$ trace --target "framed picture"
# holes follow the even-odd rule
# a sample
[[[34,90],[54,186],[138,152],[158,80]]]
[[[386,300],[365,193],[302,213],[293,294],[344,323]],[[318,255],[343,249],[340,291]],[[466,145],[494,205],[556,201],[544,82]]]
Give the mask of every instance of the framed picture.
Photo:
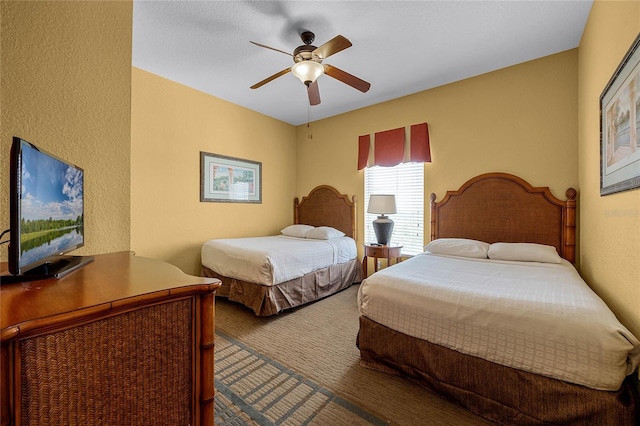
[[[201,167],[200,176],[201,202],[226,202],[249,203],[262,203],[261,183],[262,179],[261,173],[262,164],[259,162],[204,152],[200,152]]]
[[[640,48],[640,34],[639,34],[605,88],[600,98],[600,182],[600,196],[632,189],[640,187]]]

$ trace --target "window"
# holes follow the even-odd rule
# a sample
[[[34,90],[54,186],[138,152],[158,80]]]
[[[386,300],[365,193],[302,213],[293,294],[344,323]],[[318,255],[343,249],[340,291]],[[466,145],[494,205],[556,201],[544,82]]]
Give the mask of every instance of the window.
[[[375,242],[376,239],[372,224],[378,215],[366,213],[370,194],[395,194],[397,213],[389,216],[394,222],[394,227],[391,242],[403,245],[402,253],[406,255],[414,255],[423,252],[424,242],[424,163],[402,163],[393,167],[384,167],[376,166],[365,168],[365,243]]]

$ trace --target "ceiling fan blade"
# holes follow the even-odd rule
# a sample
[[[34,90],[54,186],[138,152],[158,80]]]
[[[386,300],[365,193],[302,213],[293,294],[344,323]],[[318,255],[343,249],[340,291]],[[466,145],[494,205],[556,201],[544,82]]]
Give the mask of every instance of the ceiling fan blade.
[[[287,68],[257,83],[250,87],[252,89],[256,89],[273,80],[283,75],[287,74],[290,70],[290,68]]]
[[[347,48],[352,46],[351,42],[346,38],[340,35],[338,35],[324,44],[317,48],[312,52],[313,55],[317,55],[319,58],[324,59]]]
[[[313,83],[309,84],[308,89],[309,104],[312,106],[320,104],[320,97],[318,84],[317,80]]]
[[[272,50],[282,53],[283,53],[289,56],[293,56],[292,53],[286,52],[282,50],[278,49],[265,45],[252,41],[249,42],[251,43],[258,46]]]
[[[325,74],[326,74],[356,89],[362,92],[367,92],[371,84],[335,67],[330,65],[325,65]]]

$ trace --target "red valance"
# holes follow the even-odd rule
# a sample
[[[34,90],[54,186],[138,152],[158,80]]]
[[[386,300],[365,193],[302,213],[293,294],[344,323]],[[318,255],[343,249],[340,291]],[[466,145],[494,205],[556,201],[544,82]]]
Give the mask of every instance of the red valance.
[[[402,162],[404,158],[405,130],[404,128],[395,129],[381,132],[375,134],[375,138],[374,159],[375,165],[386,166],[394,166]]]
[[[363,135],[359,137],[358,163],[358,170],[364,169],[367,165],[369,155],[370,145],[370,135]]]
[[[410,162],[431,162],[430,145],[428,129],[427,123],[420,123],[422,124],[411,125]]]
[[[405,162],[431,162],[430,145],[427,122],[408,127],[409,138],[406,134],[406,127],[399,128],[376,133],[374,135],[373,145],[371,142],[371,135],[363,135],[359,137],[358,156],[358,170],[374,165],[390,167]],[[373,158],[373,165],[368,159]]]

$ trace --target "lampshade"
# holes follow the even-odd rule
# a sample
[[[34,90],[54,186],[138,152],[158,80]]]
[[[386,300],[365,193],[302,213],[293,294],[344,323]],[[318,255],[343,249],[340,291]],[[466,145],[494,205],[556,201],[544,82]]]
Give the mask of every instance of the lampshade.
[[[378,214],[380,215],[372,223],[378,244],[383,245],[388,245],[393,231],[394,223],[389,217],[385,216],[385,214],[394,214],[398,211],[396,209],[395,196],[386,194],[375,194],[370,196],[367,212]]]
[[[292,74],[298,78],[301,82],[307,85],[314,83],[319,76],[324,73],[324,67],[319,63],[312,60],[303,60],[293,65],[291,69]]]
[[[397,213],[395,199],[395,195],[377,194],[370,195],[367,213],[383,214],[393,214]]]

